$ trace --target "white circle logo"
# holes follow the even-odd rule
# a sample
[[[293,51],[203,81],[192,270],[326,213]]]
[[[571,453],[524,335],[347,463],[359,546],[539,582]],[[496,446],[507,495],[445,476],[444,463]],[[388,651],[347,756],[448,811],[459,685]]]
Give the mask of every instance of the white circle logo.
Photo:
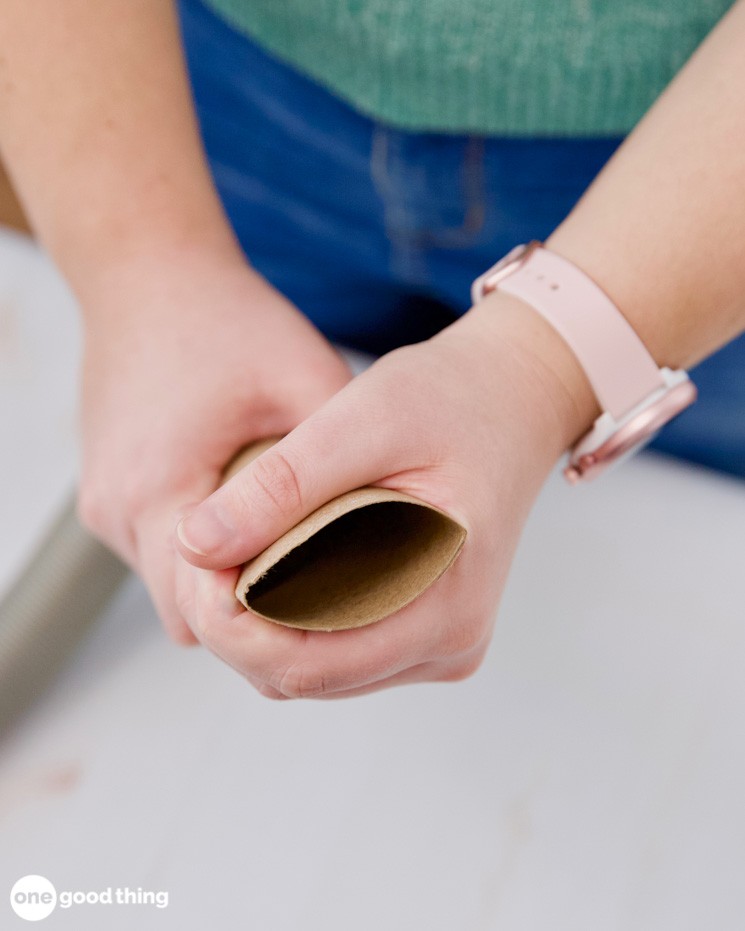
[[[37,921],[48,917],[54,909],[57,903],[57,894],[54,886],[48,879],[39,875],[28,875],[15,882],[10,894],[10,903],[17,916],[29,921]]]

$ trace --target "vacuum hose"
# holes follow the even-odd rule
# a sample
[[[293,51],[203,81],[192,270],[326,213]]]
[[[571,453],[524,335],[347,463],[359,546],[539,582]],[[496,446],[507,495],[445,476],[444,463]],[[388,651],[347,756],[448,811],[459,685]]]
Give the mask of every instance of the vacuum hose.
[[[75,495],[71,495],[41,545],[0,604],[0,730],[5,729],[50,683],[87,630],[100,615],[129,572],[128,567],[83,528],[77,519]]]

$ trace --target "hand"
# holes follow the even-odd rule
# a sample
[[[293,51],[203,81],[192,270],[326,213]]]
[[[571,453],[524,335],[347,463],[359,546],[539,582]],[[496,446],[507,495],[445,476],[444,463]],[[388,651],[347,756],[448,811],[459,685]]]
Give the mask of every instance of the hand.
[[[178,546],[184,558],[177,567],[177,586],[184,616],[199,640],[246,677],[262,694],[272,698],[345,697],[405,683],[461,680],[479,667],[489,642],[498,604],[523,523],[542,484],[556,460],[592,413],[592,402],[578,390],[570,352],[546,322],[515,299],[493,295],[431,340],[395,350],[378,360],[284,438],[243,469],[183,519],[177,528]],[[234,598],[239,564],[250,559],[320,505],[343,492],[368,484],[405,491],[446,511],[469,531],[462,552],[446,573],[419,598],[392,616],[363,628],[331,632],[288,629],[244,610]]]
[[[203,499],[218,486],[223,468],[245,444],[261,437],[289,432],[352,378],[346,362],[305,317],[242,260],[180,255],[173,263],[166,259],[132,266],[109,276],[92,306],[82,307],[86,325],[82,396],[82,471],[79,511],[82,522],[142,576],[171,638],[186,643],[195,641],[177,606],[174,582],[175,553],[172,530],[180,508]]]

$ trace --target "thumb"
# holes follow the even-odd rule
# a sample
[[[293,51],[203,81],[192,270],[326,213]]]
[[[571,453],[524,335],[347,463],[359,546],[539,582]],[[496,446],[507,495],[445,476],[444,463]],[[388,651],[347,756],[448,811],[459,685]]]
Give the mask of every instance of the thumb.
[[[379,433],[387,428],[382,418],[373,431],[349,401],[342,398],[343,390],[336,397],[243,468],[181,520],[176,529],[179,553],[193,565],[209,569],[221,569],[239,565],[254,557],[317,508],[343,493],[381,479],[386,476],[385,451],[390,446]]]

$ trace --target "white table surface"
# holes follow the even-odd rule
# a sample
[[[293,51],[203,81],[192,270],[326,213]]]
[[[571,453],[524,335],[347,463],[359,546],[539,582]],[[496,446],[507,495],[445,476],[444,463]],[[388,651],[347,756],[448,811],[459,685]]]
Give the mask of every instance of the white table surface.
[[[489,654],[477,674],[464,682],[409,686],[344,701],[271,702],[207,652],[170,645],[138,580],[128,583],[55,684],[0,744],[0,928],[28,927],[10,911],[7,898],[15,879],[30,873],[45,875],[60,890],[100,890],[112,886],[168,891],[169,907],[84,905],[55,910],[44,927],[64,929],[252,929],[286,931],[740,931],[745,925],[745,484],[644,453],[595,485],[570,490],[556,474],[546,487],[530,519],[516,559]],[[17,238],[0,235],[0,324],[2,460],[0,585],[11,578],[75,475],[74,388],[79,339],[72,301],[43,256]]]

